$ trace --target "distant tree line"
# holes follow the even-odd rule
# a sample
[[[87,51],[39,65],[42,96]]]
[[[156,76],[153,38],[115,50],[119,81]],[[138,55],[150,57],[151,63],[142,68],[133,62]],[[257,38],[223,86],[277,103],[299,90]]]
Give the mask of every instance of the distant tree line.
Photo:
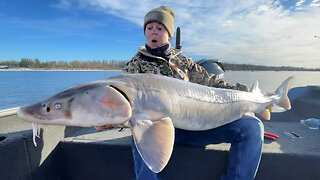
[[[76,60],[68,62],[69,61],[48,61],[42,62],[37,58],[35,59],[23,58],[19,61],[13,60],[4,61],[0,61],[0,66],[6,66],[9,68],[20,68],[43,69],[90,69],[109,70],[113,70],[122,69],[128,60],[119,61],[115,60],[101,60],[103,61],[96,60],[80,61]],[[300,67],[282,66],[265,66],[259,65],[243,64],[239,64],[223,63],[225,70],[242,71],[320,71],[320,67],[318,68],[304,68]]]
[[[2,61],[1,60],[0,65],[5,66],[9,68],[21,68],[42,69],[96,69],[107,70],[120,69],[124,66],[127,61],[105,60],[100,61],[96,60],[90,61],[82,61],[74,60],[69,62],[65,61],[48,61],[42,62],[37,58],[35,59],[23,58],[19,61],[14,60]]]
[[[242,64],[237,64],[223,63],[225,70],[242,71],[320,71],[320,68],[304,68],[300,67],[284,66],[264,66],[260,65]]]

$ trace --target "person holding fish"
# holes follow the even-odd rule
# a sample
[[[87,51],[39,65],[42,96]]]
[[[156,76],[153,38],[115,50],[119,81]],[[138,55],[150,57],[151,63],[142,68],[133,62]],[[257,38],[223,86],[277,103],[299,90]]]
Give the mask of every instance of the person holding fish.
[[[139,48],[137,54],[127,63],[123,69],[124,73],[146,73],[159,74],[203,85],[220,88],[235,89],[235,90],[248,91],[247,86],[239,83],[231,85],[221,80],[213,74],[209,74],[206,70],[192,61],[192,59],[182,54],[181,49],[172,48],[170,42],[174,33],[174,12],[169,8],[165,6],[153,9],[146,14],[144,18],[144,31],[146,39],[146,45]],[[227,143],[231,143],[227,169],[225,173],[221,178],[225,180],[238,179],[246,179],[244,180],[254,179],[258,168],[262,152],[263,137],[264,129],[262,122],[254,116],[247,115],[238,120],[220,127],[203,131],[190,131],[175,128],[175,143],[186,144],[196,146],[205,146],[209,144]],[[133,142],[132,150],[134,161],[134,169],[137,180],[146,180],[159,179],[158,175],[148,168],[141,157]],[[95,127],[99,130],[110,127],[110,126]]]

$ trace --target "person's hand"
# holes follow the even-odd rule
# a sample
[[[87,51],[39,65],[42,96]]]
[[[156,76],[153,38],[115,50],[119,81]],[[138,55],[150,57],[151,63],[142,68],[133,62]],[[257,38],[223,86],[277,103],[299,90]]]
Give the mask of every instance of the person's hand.
[[[97,129],[95,130],[99,132],[102,131],[104,129],[111,129],[114,127],[111,125],[104,125],[102,126],[98,126],[94,127]]]
[[[272,106],[276,105],[273,103],[272,103],[265,108],[270,111],[271,114],[272,111]]]
[[[265,110],[264,110],[259,114],[266,120],[270,120],[271,118],[271,114],[270,114],[272,111],[271,107],[275,104],[273,103],[272,103],[266,107]]]
[[[233,88],[233,89],[243,91],[248,92],[249,90],[247,86],[241,83],[239,83],[235,84],[235,86]]]

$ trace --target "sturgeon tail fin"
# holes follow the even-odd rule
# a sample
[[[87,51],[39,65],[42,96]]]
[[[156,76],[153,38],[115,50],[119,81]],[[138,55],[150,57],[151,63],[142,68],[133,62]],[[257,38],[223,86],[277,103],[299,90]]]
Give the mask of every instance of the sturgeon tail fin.
[[[275,96],[276,95],[281,98],[280,99],[274,102],[277,105],[287,110],[290,110],[291,108],[290,100],[289,99],[287,95],[288,93],[288,86],[291,81],[294,77],[295,76],[290,76],[292,77],[287,78],[279,87],[275,92]]]

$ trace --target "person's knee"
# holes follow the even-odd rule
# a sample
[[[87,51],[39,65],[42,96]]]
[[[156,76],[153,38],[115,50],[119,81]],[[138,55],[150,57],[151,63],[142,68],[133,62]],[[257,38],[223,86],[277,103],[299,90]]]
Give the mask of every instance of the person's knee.
[[[254,118],[244,118],[246,119],[241,119],[238,127],[239,132],[239,136],[240,134],[242,140],[248,140],[259,141],[263,141],[263,137],[264,129],[263,123]]]
[[[257,120],[253,118],[246,119],[247,121],[247,126],[246,130],[247,132],[243,134],[247,135],[246,139],[247,138],[255,138],[255,139],[263,141],[264,127],[262,122]]]

